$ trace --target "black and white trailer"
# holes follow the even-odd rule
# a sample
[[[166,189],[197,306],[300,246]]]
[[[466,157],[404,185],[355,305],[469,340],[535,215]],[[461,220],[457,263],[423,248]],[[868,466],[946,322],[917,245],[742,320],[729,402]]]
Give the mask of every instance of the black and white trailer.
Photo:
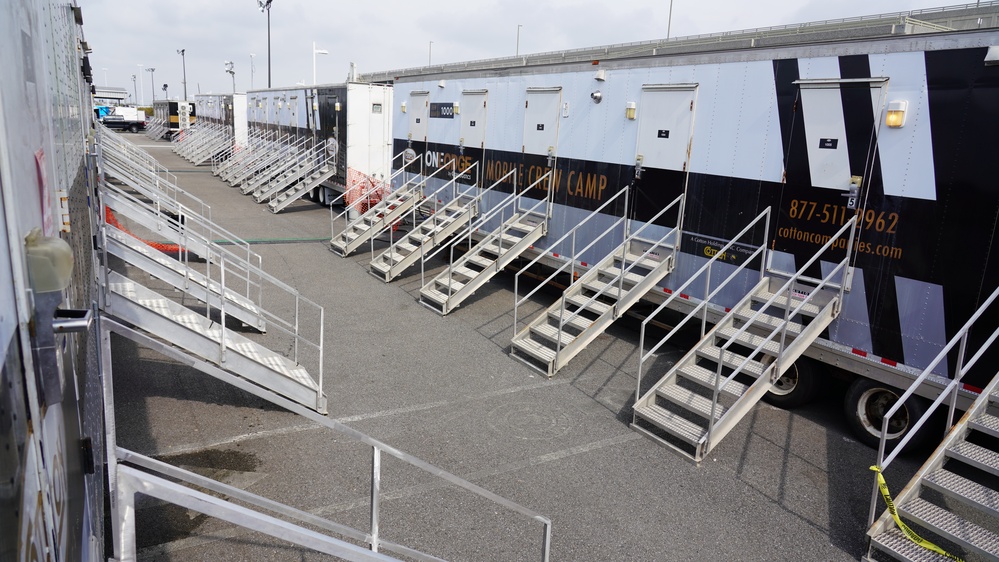
[[[771,402],[796,406],[815,396],[830,367],[852,381],[844,409],[861,439],[877,444],[884,413],[932,361],[999,284],[999,270],[989,251],[998,232],[999,200],[994,163],[999,117],[999,4],[989,3],[856,19],[372,73],[360,79],[395,87],[393,155],[409,150],[431,171],[452,162],[459,171],[476,164],[481,173],[458,180],[507,192],[533,185],[526,197],[552,202],[547,234],[525,254],[576,285],[630,234],[645,229],[625,250],[645,258],[608,267],[648,272],[656,261],[676,260],[642,297],[642,316],[666,301],[674,323],[692,314],[720,327],[705,338],[717,343],[728,328],[736,346],[757,348],[742,365],[718,361],[720,374],[756,366],[777,382],[767,388]],[[549,310],[547,323],[516,326],[512,352],[552,376],[585,328],[569,330],[570,319],[600,323],[599,301],[621,309],[597,280],[580,294]],[[953,352],[915,393],[934,399],[956,373]],[[995,374],[982,367],[966,376],[957,403],[965,408]],[[893,422],[893,439],[904,436],[925,404],[918,396],[906,402],[901,421]],[[747,316],[776,309],[775,331],[762,330],[749,318],[724,320],[745,304]],[[636,414],[636,424],[670,442],[684,429],[666,429]],[[622,235],[604,235],[618,217],[625,217]],[[993,327],[999,318],[992,312],[978,321]],[[803,317],[829,316],[811,326]],[[720,408],[716,386],[710,413]],[[702,442],[692,454],[697,459],[706,452]],[[781,351],[765,354],[771,343]]]

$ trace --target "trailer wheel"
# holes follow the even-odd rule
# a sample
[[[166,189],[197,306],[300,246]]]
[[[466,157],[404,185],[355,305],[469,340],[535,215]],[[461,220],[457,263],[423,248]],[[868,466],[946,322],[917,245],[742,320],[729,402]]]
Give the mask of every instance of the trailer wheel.
[[[318,187],[318,202],[322,205],[326,206],[327,198],[326,189],[323,187]]]
[[[314,201],[318,201],[318,188],[314,188],[308,192],[307,197],[310,200]]]
[[[816,398],[822,386],[818,367],[811,361],[802,357],[797,360],[775,383],[764,397],[765,401],[780,408],[789,409],[803,406]]]
[[[137,133],[139,132],[139,128],[137,124],[131,124],[128,129],[130,133]]]
[[[879,447],[884,416],[904,392],[895,388],[873,380],[858,376],[850,386],[845,397],[844,408],[848,424],[858,440],[874,448]],[[887,450],[889,450],[906,435],[927,410],[926,402],[920,397],[912,396],[905,403],[903,407],[896,412],[888,427]],[[917,446],[925,439],[926,431],[922,431],[910,440],[909,446]]]

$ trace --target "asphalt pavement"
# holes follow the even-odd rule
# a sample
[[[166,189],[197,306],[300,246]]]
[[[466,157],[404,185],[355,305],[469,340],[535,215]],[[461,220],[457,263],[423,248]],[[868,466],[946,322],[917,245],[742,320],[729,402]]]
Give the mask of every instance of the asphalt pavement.
[[[146,149],[177,176],[180,186],[211,205],[213,220],[251,243],[263,257],[264,269],[325,308],[324,382],[332,418],[552,519],[552,560],[856,560],[864,553],[866,524],[874,477],[875,451],[851,438],[841,412],[842,393],[834,390],[807,406],[790,412],[761,403],[698,467],[629,428],[638,362],[638,333],[633,319],[617,323],[550,380],[508,355],[513,323],[513,274],[502,273],[449,316],[442,317],[417,302],[421,279],[418,265],[390,284],[367,273],[368,249],[343,259],[329,250],[331,212],[313,201],[301,200],[277,215],[211,175],[210,166],[194,167],[171,152],[169,143],[150,141],[140,134],[125,137]],[[116,419],[119,445],[363,530],[367,527],[371,449],[127,340],[113,340]],[[444,558],[459,560],[539,560],[542,526],[393,459],[383,460],[382,537]],[[161,502],[145,501],[138,508],[140,560],[321,560],[326,556]],[[921,459],[907,457],[887,475],[892,489],[901,490]],[[530,309],[539,310],[557,300],[557,293],[540,291]],[[676,347],[662,350],[657,364],[667,364],[687,351]]]

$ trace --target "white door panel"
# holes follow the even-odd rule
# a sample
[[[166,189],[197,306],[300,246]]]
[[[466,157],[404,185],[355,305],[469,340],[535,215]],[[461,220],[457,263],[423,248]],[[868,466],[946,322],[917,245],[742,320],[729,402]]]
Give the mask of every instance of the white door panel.
[[[643,87],[640,104],[637,109],[639,124],[637,147],[637,156],[642,160],[642,167],[681,171],[687,171],[694,116],[694,103],[696,92],[696,85],[686,84],[682,85],[648,85]]]
[[[523,142],[522,149],[524,153],[542,155],[556,154],[557,147],[560,105],[561,105],[561,88],[532,88],[527,90],[527,97],[525,113]]]

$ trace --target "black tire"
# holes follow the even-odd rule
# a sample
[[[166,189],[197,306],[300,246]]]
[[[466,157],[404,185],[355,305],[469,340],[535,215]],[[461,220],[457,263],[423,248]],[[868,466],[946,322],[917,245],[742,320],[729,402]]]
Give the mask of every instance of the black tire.
[[[139,129],[138,125],[134,124],[133,124],[128,127],[129,132],[134,133],[138,133]]]
[[[895,404],[904,391],[870,379],[859,377],[849,387],[845,396],[844,409],[848,424],[858,440],[874,448],[879,448],[884,414]],[[923,416],[927,409],[926,401],[919,397],[913,396],[908,399],[903,407],[897,411],[889,425],[885,451],[891,450],[910,431],[912,426]],[[923,431],[913,436],[908,445],[909,449],[920,446],[925,440],[927,432]]]
[[[803,406],[814,400],[818,395],[822,387],[821,370],[813,361],[802,357],[795,362],[774,385],[772,389],[762,398],[768,403],[784,409],[790,409]]]
[[[318,190],[318,201],[321,205],[326,206],[327,204],[327,195],[326,191],[327,191],[325,187],[319,187]]]

